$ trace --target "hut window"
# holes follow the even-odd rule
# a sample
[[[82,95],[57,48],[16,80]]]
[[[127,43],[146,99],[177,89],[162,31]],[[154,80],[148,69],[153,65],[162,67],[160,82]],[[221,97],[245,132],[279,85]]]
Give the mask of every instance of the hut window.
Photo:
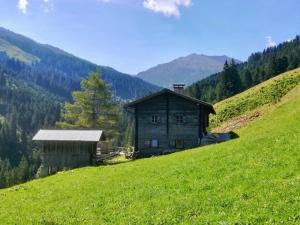
[[[159,144],[158,146],[158,140],[156,139],[152,139],[151,142],[151,147],[154,148],[158,148]]]
[[[152,123],[158,123],[159,122],[159,118],[158,115],[152,115],[151,119]]]
[[[151,141],[149,140],[145,140],[145,141],[144,145],[145,143],[145,147],[151,147]]]
[[[183,122],[183,115],[176,115],[176,120],[177,124],[182,124]]]

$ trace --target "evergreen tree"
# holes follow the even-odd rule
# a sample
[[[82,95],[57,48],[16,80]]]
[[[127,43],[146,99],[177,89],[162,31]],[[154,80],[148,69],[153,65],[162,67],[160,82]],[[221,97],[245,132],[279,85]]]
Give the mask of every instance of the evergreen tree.
[[[227,61],[225,61],[225,62],[223,70],[221,74],[220,82],[217,87],[217,92],[219,100],[226,98],[235,94],[236,93],[238,93],[241,88],[241,82],[238,71],[237,70],[237,66],[233,59],[230,64],[229,66]]]
[[[4,74],[0,74],[0,87],[4,87],[6,84],[6,79]]]
[[[62,115],[62,121],[58,122],[57,125],[64,128],[95,128],[104,130],[109,138],[112,138],[116,133],[117,129],[118,113],[118,109],[116,104],[112,100],[112,96],[109,90],[110,86],[105,83],[101,78],[101,75],[99,69],[95,72],[91,72],[88,77],[88,79],[81,82],[81,91],[76,91],[72,93],[74,103],[66,103]]]
[[[246,71],[243,77],[244,77],[243,84],[244,87],[247,88],[251,86],[253,82],[252,77],[252,75],[249,70],[246,70]]]
[[[23,182],[26,181],[29,177],[29,165],[27,160],[23,155],[22,158],[18,167],[17,172],[16,170],[17,176],[17,178],[19,182]]]

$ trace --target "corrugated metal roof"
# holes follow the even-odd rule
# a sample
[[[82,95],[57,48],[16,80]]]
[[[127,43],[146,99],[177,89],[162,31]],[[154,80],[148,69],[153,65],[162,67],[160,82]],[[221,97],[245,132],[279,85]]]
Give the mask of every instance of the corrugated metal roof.
[[[37,141],[73,141],[92,142],[99,142],[103,134],[103,130],[39,130],[37,134],[34,136],[32,140]]]

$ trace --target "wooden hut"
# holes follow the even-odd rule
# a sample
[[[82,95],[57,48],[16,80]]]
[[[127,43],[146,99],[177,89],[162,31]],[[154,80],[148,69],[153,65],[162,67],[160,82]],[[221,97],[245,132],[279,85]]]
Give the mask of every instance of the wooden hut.
[[[105,136],[103,130],[40,130],[33,138],[33,140],[39,142],[41,149],[41,166],[39,170],[39,176],[43,177],[63,169],[80,167],[84,166],[93,165],[96,163],[96,156],[101,153],[106,154],[110,152],[109,146],[105,140]]]
[[[174,91],[168,89],[164,89],[156,93],[154,93],[125,105],[125,109],[129,112],[134,113],[135,119],[135,153],[142,155],[150,155],[159,154],[176,151],[180,149],[189,148],[197,146],[201,143],[201,139],[206,132],[206,129],[209,125],[209,113],[215,113],[212,105],[203,101],[184,95],[183,92],[184,85],[180,84],[176,84],[174,87]]]

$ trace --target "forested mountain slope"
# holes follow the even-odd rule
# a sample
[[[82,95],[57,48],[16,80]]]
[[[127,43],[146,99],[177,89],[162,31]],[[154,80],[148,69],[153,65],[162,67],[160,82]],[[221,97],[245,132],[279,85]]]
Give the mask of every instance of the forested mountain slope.
[[[300,171],[300,129],[300,88],[298,84],[293,90],[289,92],[285,100],[273,110],[267,113],[251,124],[237,131],[239,138],[225,143],[190,150],[174,154],[129,162],[112,166],[90,167],[59,173],[53,176],[37,180],[0,191],[1,202],[0,207],[0,221],[6,224],[118,224],[264,224],[299,224],[299,204],[300,185],[299,181]]]
[[[87,76],[89,72],[94,71],[100,68],[98,66],[87,61],[78,58],[57,48],[48,45],[40,44],[28,38],[0,27],[0,188],[9,186],[26,181],[34,177],[39,165],[39,151],[31,140],[32,136],[38,129],[45,128],[53,128],[56,122],[60,119],[61,107],[65,101],[70,101],[72,91],[79,89],[80,81]],[[109,67],[100,67],[103,79],[108,83],[112,84],[111,90],[114,96],[114,100],[127,99],[133,99],[144,95],[159,89],[159,88],[140,79],[119,72]]]
[[[64,51],[49,45],[40,44],[28,38],[0,27],[0,52],[4,52],[11,60],[13,56],[13,59],[23,62],[16,68],[11,65],[10,69],[15,70],[20,74],[23,74],[23,78],[30,82],[34,82],[52,92],[61,95],[65,97],[69,97],[72,90],[79,88],[79,83],[81,79],[86,77],[89,72],[96,70],[97,65],[94,64],[74,56]],[[104,81],[112,84],[112,90],[115,95],[123,99],[134,99],[159,89],[159,88],[140,79],[117,71],[110,67],[100,66],[102,71]],[[4,57],[2,53],[2,58]]]
[[[262,52],[258,52],[251,55],[246,62],[239,64],[229,62],[225,64],[222,72],[210,76],[193,84],[186,89],[186,93],[199,99],[214,103],[232,96],[273,77],[283,72],[297,68],[300,66],[300,36],[296,36],[296,38],[292,40],[267,49]]]
[[[58,97],[33,83],[18,79],[20,76],[0,63],[0,188],[23,182],[34,177],[39,164],[39,156],[31,140],[32,134],[42,127],[53,127],[55,123],[60,117],[60,109],[63,99]]]

